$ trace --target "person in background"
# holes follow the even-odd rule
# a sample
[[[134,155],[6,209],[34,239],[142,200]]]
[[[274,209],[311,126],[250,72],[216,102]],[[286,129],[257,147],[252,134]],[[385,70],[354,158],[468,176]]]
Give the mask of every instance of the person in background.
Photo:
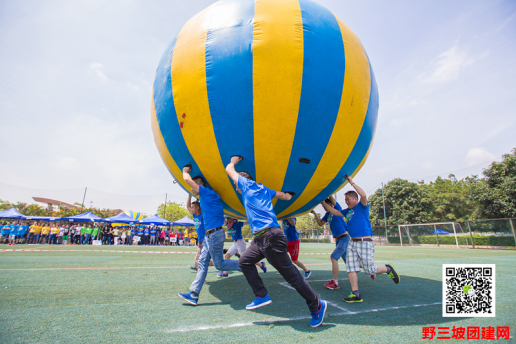
[[[80,232],[81,238],[81,245],[84,245],[85,244],[86,234],[87,229],[86,225],[83,225],[81,228]]]
[[[23,240],[25,234],[26,226],[25,224],[20,222],[17,227],[16,237],[16,241],[15,243],[21,244]]]
[[[9,245],[15,245],[17,229],[18,225],[14,223],[12,223],[9,227],[9,234],[8,238],[9,242]]]
[[[69,225],[65,225],[60,228],[63,230],[62,235],[61,245],[68,245],[68,241],[69,229],[70,226]]]
[[[43,222],[38,222],[36,226],[36,238],[34,243],[37,244],[39,244],[39,239],[40,239],[43,228]]]
[[[124,245],[125,245],[125,243],[127,235],[127,227],[123,227],[120,238],[121,239],[121,243],[119,244]]]
[[[150,240],[149,237],[150,239],[150,230],[148,226],[147,225],[144,229],[143,233],[144,239],[144,245],[148,245]]]
[[[32,222],[31,226],[29,227],[29,231],[27,239],[27,244],[35,243],[34,242],[34,241],[36,237],[36,227],[37,223],[36,222]]]
[[[130,230],[128,230],[128,234],[126,240],[126,245],[132,245],[133,236],[136,234],[135,227],[131,225]]]
[[[40,240],[40,245],[45,239],[45,244],[48,244],[48,240],[50,231],[50,228],[49,223],[46,223],[42,229]]]
[[[5,222],[2,227],[2,243],[5,244],[8,240],[9,239],[10,227],[11,223],[9,222]]]
[[[100,228],[96,225],[95,225],[92,232],[92,240],[99,240],[99,232]]]
[[[157,229],[154,225],[153,227],[151,227],[149,231],[150,231],[150,245],[156,245],[156,241]]]
[[[59,234],[59,228],[57,224],[55,222],[52,226],[50,230],[49,243],[50,245],[54,245],[56,244],[57,236],[58,232]]]
[[[290,256],[293,263],[299,267],[304,270],[304,278],[307,279],[312,275],[310,270],[306,268],[304,264],[298,260],[300,243],[299,240],[298,233],[296,229],[296,218],[289,218],[282,221],[282,225],[283,223],[283,228],[285,235],[287,239],[287,251]]]
[[[119,238],[120,234],[120,227],[117,226],[112,229],[113,240],[112,243],[114,245],[119,244],[117,239]]]
[[[161,229],[160,232],[159,240],[159,244],[160,246],[164,246],[165,245],[165,241],[164,241],[166,233],[167,232],[163,229]]]

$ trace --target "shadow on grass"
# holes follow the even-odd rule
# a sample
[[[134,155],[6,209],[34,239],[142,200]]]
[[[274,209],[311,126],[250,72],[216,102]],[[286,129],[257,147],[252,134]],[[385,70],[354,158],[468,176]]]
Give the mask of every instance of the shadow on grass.
[[[341,281],[341,290],[328,290],[323,286],[325,282],[311,278],[307,280],[322,300],[327,300],[329,305],[326,315],[324,326],[314,329],[308,326],[310,314],[304,299],[284,281],[282,277],[273,273],[260,274],[273,302],[267,306],[251,311],[260,315],[254,324],[261,325],[288,326],[296,330],[304,332],[323,331],[334,324],[346,324],[358,326],[403,326],[437,324],[448,322],[449,318],[443,318],[441,309],[442,293],[442,282],[418,277],[401,276],[400,284],[396,285],[392,280],[385,275],[379,275],[374,281],[363,273],[359,273],[359,286],[364,302],[348,304],[342,301],[349,293],[350,288],[347,280]],[[255,298],[243,275],[239,273],[233,273],[229,277],[212,282],[205,286],[209,289],[210,294],[237,311],[244,310],[246,305]],[[329,271],[320,271],[314,270],[312,276],[327,276]]]

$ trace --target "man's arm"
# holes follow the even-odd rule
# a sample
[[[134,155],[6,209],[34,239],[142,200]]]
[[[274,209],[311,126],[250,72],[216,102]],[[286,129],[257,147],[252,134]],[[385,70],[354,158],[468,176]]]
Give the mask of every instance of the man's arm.
[[[319,226],[323,226],[327,223],[326,222],[319,218],[318,214],[314,211],[316,210],[312,210],[311,212],[314,216],[316,221]]]
[[[187,202],[186,206],[188,211],[192,214],[193,214],[193,209],[191,205],[191,196],[192,195],[188,194]]]
[[[238,177],[239,175],[237,171],[236,173],[235,166],[241,160],[240,157],[236,156],[232,156],[234,157],[231,157],[231,162],[227,165],[226,170],[227,173],[230,178],[238,185]]]
[[[183,178],[186,183],[191,187],[193,192],[197,194],[199,193],[199,185],[196,184],[192,179],[189,173],[191,172],[191,167],[190,167],[187,166],[183,167]]]
[[[342,213],[336,209],[332,207],[331,207],[324,202],[321,203],[321,204],[325,210],[325,211],[329,212],[334,215],[337,216],[344,217]]]
[[[348,176],[348,182],[349,182],[351,186],[353,186],[356,191],[360,197],[360,202],[361,202],[363,206],[367,206],[368,202],[367,201],[367,196],[366,194],[359,186],[354,183],[352,177]]]
[[[332,194],[329,198],[333,206],[334,207],[335,207],[337,202],[336,201],[334,197],[333,196]]]
[[[276,191],[276,194],[274,198],[280,199],[281,200],[285,200],[287,201],[291,199],[292,197],[293,196],[287,193],[284,193],[280,191]]]
[[[291,218],[290,218],[288,219],[287,219],[291,226],[295,226],[296,225],[295,221]]]

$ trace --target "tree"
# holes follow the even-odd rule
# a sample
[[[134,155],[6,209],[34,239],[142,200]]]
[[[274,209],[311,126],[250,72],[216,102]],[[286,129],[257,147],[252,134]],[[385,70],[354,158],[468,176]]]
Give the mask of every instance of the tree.
[[[173,202],[167,202],[166,204],[162,204],[158,207],[157,211],[157,215],[168,220],[172,222],[179,220],[187,216],[193,220],[192,216],[184,204]]]
[[[473,199],[479,204],[478,213],[478,218],[495,218],[516,217],[516,148],[512,148],[512,153],[504,154],[502,162],[493,162],[488,168],[483,171],[484,178],[474,185],[472,192]]]
[[[435,181],[426,184],[419,182],[420,186],[428,190],[435,208],[432,217],[432,221],[437,222],[445,222],[471,220],[477,206],[476,202],[472,199],[471,186],[476,183],[475,176],[459,180],[456,179],[455,175],[450,174],[447,179],[437,177]]]
[[[397,178],[387,183],[384,187],[385,203],[387,222],[390,225],[423,223],[431,221],[434,208],[432,201],[430,192],[416,183],[410,182],[406,180]],[[372,195],[368,199],[370,206],[370,217],[372,224],[380,223],[383,224],[384,215],[383,210],[382,189],[380,188]]]

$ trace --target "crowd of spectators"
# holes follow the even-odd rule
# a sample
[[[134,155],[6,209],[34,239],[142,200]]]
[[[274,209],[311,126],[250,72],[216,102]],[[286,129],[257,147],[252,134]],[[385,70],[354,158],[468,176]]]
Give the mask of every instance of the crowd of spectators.
[[[168,227],[152,226],[114,226],[101,223],[78,223],[74,224],[55,222],[36,222],[17,221],[13,222],[6,222],[0,225],[2,235],[1,240],[3,244],[7,243],[10,245],[20,244],[81,245],[89,245],[93,244],[102,245],[141,245],[168,246],[197,245],[197,234],[194,228],[188,229],[187,227],[180,229],[173,229]]]

